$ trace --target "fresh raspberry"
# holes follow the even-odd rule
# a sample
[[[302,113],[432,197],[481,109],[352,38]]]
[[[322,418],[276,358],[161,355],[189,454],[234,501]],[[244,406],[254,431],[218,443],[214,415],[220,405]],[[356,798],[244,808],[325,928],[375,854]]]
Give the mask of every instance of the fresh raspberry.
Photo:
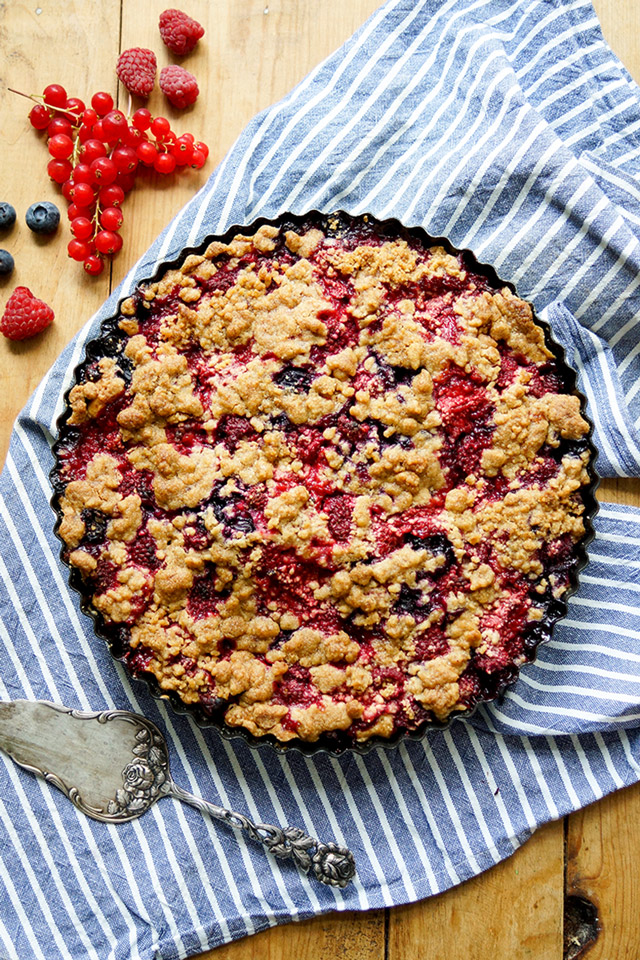
[[[119,79],[131,93],[143,97],[148,97],[154,87],[157,67],[156,55],[149,49],[135,47],[126,50],[119,56],[116,67],[116,72]]]
[[[204,28],[196,21],[178,9],[170,8],[161,13],[159,20],[159,28],[162,39],[171,52],[177,55],[184,55],[190,53],[204,34]]]
[[[7,302],[4,313],[0,321],[0,332],[10,340],[22,340],[37,334],[47,327],[54,320],[54,312],[45,302],[34,297],[28,288],[19,286],[15,288]]]
[[[176,65],[170,65],[161,70],[159,82],[161,89],[174,107],[183,108],[192,104],[196,101],[199,91],[195,77],[183,68]]]

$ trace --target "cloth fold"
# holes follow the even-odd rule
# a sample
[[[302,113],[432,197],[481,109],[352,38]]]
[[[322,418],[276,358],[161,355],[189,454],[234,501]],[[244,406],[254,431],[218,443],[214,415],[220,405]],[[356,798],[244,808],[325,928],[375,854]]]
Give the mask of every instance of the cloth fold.
[[[231,226],[289,211],[344,209],[422,226],[489,262],[544,314],[576,368],[595,428],[603,476],[640,476],[640,344],[639,340],[640,96],[637,87],[604,42],[592,6],[581,0],[389,0],[343,47],[306,77],[284,100],[254,118],[210,180],[165,230],[61,356],[18,418],[0,485],[0,697],[52,700],[83,709],[133,708],[158,723],[167,733],[174,777],[183,787],[263,821],[299,825],[314,835],[349,845],[358,859],[358,880],[343,891],[322,887],[187,807],[167,799],[139,820],[116,828],[90,821],[47,785],[1,758],[0,955],[17,959],[173,960],[273,925],[331,910],[391,906],[438,893],[507,857],[542,824],[640,779],[640,510],[605,504],[595,522],[597,536],[568,615],[504,699],[419,741],[361,756],[308,758],[250,749],[171,713],[114,663],[69,589],[49,506],[50,440],[84,343],[157,263]]]

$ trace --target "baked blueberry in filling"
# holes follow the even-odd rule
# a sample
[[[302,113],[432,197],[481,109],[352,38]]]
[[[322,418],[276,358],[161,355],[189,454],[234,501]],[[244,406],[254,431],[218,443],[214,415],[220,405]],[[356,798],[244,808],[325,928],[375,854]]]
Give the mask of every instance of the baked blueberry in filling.
[[[552,352],[528,305],[466,257],[426,243],[415,234],[364,218],[310,215],[209,244],[123,301],[119,315],[90,346],[69,396],[53,474],[66,561],[81,574],[86,600],[132,673],[153,675],[160,687],[227,725],[284,741],[363,741],[442,722],[503,690],[550,632],[578,561],[591,457],[588,430],[570,373]]]

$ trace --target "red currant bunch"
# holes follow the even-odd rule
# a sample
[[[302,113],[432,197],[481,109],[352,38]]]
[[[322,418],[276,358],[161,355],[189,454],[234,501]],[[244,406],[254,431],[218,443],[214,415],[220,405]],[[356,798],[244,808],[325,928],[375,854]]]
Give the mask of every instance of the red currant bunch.
[[[35,103],[29,114],[30,123],[36,130],[45,132],[50,159],[47,168],[50,178],[59,185],[67,202],[72,237],[67,247],[70,258],[82,263],[88,275],[97,276],[104,270],[105,258],[115,255],[122,246],[121,228],[123,223],[122,205],[139,172],[148,170],[153,174],[167,175],[187,167],[200,169],[208,159],[208,147],[189,133],[177,135],[165,117],[153,117],[147,108],[138,109],[130,117],[115,106],[112,95],[103,91],[93,94],[88,107],[82,99],[68,96],[64,86],[50,83],[39,97],[30,97]]]

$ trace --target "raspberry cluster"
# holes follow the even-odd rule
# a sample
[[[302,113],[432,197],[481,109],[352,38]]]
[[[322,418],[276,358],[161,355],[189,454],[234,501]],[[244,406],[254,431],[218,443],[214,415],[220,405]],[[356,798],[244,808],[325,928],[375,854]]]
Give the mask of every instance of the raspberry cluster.
[[[154,88],[157,69],[157,61],[155,53],[148,48],[134,47],[122,52],[117,62],[116,72],[119,79],[131,94],[147,98]],[[178,9],[170,8],[160,14],[159,29],[162,40],[168,49],[177,56],[183,56],[193,51],[205,31],[201,24]],[[182,109],[193,104],[199,95],[199,88],[195,77],[180,65],[170,65],[161,70],[159,81],[160,88],[173,106]]]
[[[114,106],[113,97],[105,91],[94,94],[88,108],[80,98],[68,97],[65,88],[58,84],[49,84],[30,112],[29,119],[35,129],[46,132],[50,160],[47,168],[50,178],[61,187],[63,195],[69,204],[68,213],[73,238],[68,245],[69,257],[83,263],[86,273],[97,277],[103,270],[106,257],[117,253],[122,246],[122,238],[119,232],[123,221],[121,206],[127,193],[133,188],[137,172],[142,168],[149,168],[166,175],[188,166],[198,169],[207,161],[208,147],[188,132],[178,136],[172,130],[169,120],[161,116],[153,117],[148,109],[140,108],[130,118]]]

